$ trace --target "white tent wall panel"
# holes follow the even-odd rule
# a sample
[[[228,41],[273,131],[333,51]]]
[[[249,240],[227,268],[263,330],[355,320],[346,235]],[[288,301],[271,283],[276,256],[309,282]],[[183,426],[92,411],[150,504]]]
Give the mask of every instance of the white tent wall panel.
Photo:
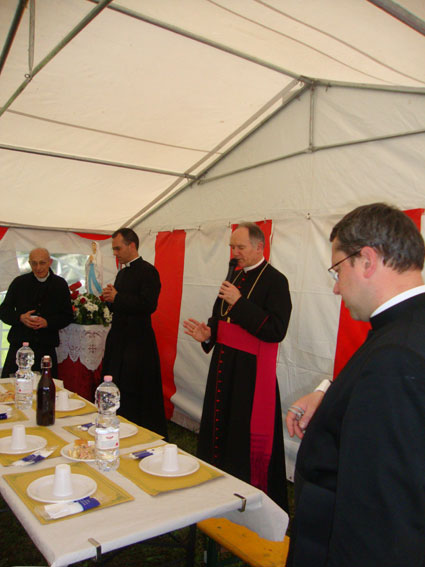
[[[343,143],[377,137],[405,133],[425,128],[425,96],[421,94],[398,92],[388,92],[369,89],[341,88],[334,85],[327,88],[321,87],[315,89],[314,124],[314,145],[319,147],[323,145]]]
[[[338,322],[340,299],[334,296],[332,281],[326,269],[330,262],[330,253],[329,234],[334,218],[330,215],[319,217],[301,216],[297,218],[288,218],[274,221],[274,233],[271,257],[271,263],[288,277],[293,305],[288,333],[281,346],[278,368],[278,377],[281,391],[282,403],[284,410],[294,401],[293,391],[306,393],[315,385],[318,377],[322,379],[332,375],[335,342]],[[293,382],[293,368],[303,369],[303,378]]]
[[[31,229],[9,228],[4,236],[0,241],[0,264],[2,268],[0,272],[0,290],[7,290],[13,278],[20,274],[16,257],[17,253],[28,253],[36,247],[45,247],[53,254],[80,254],[89,256],[92,252],[90,239],[83,238],[71,232]],[[98,242],[102,257],[103,263],[104,283],[113,282],[116,274],[116,266],[115,259],[112,254],[110,239]],[[28,271],[31,269],[28,264]]]
[[[195,230],[187,230],[185,248],[184,282],[181,306],[179,331],[176,361],[174,367],[174,377],[177,390],[172,400],[177,410],[184,412],[197,421],[200,419],[210,356],[204,353],[200,345],[184,333],[182,322],[189,317],[206,322],[211,315],[212,307],[217,296],[218,288],[225,277],[230,256],[229,241],[231,231],[230,227],[220,223],[212,223]]]
[[[424,193],[424,182],[425,134],[332,149],[315,153],[312,157],[312,174],[314,182],[311,188],[310,201],[307,206],[309,211],[346,211],[360,204],[376,201],[395,203],[406,209],[423,205]]]
[[[219,175],[268,160],[276,158],[299,151],[305,150],[309,144],[309,136],[310,92],[308,91],[293,100],[284,108],[279,110],[249,137],[235,149],[226,155],[226,159],[219,161],[213,169],[213,176]]]

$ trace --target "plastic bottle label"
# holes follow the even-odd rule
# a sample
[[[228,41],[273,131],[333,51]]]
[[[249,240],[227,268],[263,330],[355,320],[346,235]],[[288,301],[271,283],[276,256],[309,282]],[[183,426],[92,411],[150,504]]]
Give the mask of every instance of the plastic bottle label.
[[[33,384],[32,379],[17,379],[16,383],[18,393],[23,394],[32,394],[33,390]]]
[[[114,449],[119,448],[119,430],[115,432],[111,431],[104,431],[97,429],[96,432],[96,444],[98,449],[103,450]]]

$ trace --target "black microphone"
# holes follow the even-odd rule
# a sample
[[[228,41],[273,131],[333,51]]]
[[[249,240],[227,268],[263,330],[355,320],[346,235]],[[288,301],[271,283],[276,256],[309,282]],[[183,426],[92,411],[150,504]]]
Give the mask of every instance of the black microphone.
[[[225,281],[227,281],[231,282],[231,281],[233,278],[235,269],[238,264],[238,260],[236,258],[232,258],[229,262],[229,267],[227,275],[225,279]]]

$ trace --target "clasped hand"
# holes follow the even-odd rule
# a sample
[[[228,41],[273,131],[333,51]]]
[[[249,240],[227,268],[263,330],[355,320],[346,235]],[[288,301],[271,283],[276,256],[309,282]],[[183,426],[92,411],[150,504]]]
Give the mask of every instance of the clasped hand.
[[[29,328],[36,330],[47,327],[47,321],[44,317],[34,315],[35,310],[31,310],[27,312],[20,315],[20,320],[23,324]]]
[[[113,303],[117,294],[117,291],[112,284],[108,284],[102,291],[102,295],[104,299],[108,302]]]

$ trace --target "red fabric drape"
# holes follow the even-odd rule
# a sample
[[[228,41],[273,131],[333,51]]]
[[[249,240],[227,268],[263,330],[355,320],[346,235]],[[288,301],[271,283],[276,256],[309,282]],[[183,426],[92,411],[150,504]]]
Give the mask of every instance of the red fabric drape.
[[[152,320],[159,350],[165,409],[167,419],[171,418],[174,407],[170,399],[176,391],[173,372],[177,351],[177,342],[183,283],[185,244],[186,233],[182,230],[176,230],[172,232],[161,232],[157,234],[155,249],[155,265],[160,275],[162,286],[157,309],[153,315]]]
[[[58,378],[63,380],[65,388],[73,392],[75,392],[89,401],[94,402],[94,398],[95,390],[102,380],[102,362],[95,371],[91,371],[84,366],[79,359],[74,362],[68,356],[65,360],[58,364]]]
[[[0,241],[3,238],[6,233],[8,229],[8,227],[0,227]]]
[[[343,302],[341,302],[341,306],[339,324],[334,365],[334,377],[336,377],[354,353],[363,343],[371,326],[368,322],[355,321],[353,320]],[[415,223],[418,229],[421,230],[421,219],[424,209],[413,209],[404,211]]]
[[[73,233],[83,238],[93,240],[105,240],[111,238],[111,235],[104,235],[102,234],[90,233],[75,232]]]

